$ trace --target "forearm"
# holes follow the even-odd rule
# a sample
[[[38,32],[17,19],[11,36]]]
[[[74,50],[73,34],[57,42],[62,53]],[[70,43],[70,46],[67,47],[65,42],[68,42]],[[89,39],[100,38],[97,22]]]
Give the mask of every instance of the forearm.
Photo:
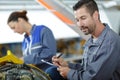
[[[78,64],[72,63],[68,63],[69,68],[73,69],[77,70],[75,69],[80,70],[84,68],[82,66],[79,62]]]

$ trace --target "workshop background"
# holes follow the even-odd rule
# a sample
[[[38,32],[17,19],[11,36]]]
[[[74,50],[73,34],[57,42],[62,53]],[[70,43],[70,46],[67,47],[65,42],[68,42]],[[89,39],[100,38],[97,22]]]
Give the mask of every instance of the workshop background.
[[[7,24],[7,20],[10,13],[17,10],[27,10],[29,19],[32,24],[43,24],[47,26],[52,30],[56,40],[57,44],[57,52],[59,53],[63,53],[65,58],[70,61],[77,60],[79,60],[80,59],[83,52],[83,46],[85,42],[89,37],[89,35],[87,36],[84,35],[78,28],[75,23],[74,14],[73,16],[72,6],[79,0],[0,0],[0,55],[1,57],[6,55],[7,54],[7,50],[11,50],[12,53],[19,57],[23,56],[22,55],[21,47],[21,43],[23,39],[24,36],[13,32],[9,27]],[[108,23],[115,32],[120,35],[120,1],[118,0],[95,0],[97,3],[100,10],[100,14],[103,16],[100,16],[101,21],[104,22]]]

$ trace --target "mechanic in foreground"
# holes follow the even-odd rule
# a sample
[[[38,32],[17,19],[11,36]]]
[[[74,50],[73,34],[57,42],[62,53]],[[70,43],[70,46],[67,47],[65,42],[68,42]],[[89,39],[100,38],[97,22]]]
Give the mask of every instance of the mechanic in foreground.
[[[107,23],[102,23],[100,20],[100,16],[97,4],[96,3],[94,0],[79,0],[73,7],[74,13],[76,20],[76,22],[81,31],[86,35],[91,34],[91,37],[87,40],[85,45],[84,48],[84,52],[83,56],[82,63],[76,63],[78,64],[72,63],[68,63],[64,60],[62,58],[58,58],[55,56],[52,58],[53,64],[57,66],[58,67],[57,69],[62,77],[68,80],[120,80],[120,39],[119,35],[114,32]],[[47,71],[50,71],[50,68],[49,70]],[[52,67],[51,69],[52,70]]]

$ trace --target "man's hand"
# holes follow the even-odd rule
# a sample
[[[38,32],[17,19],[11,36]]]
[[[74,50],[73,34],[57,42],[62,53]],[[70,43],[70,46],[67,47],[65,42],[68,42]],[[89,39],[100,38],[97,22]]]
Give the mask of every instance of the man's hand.
[[[63,78],[67,78],[67,75],[70,70],[69,66],[68,68],[68,63],[66,61],[65,62],[63,58],[58,58],[57,56],[53,56],[52,59],[53,64],[59,67],[57,69],[60,73],[60,74]]]
[[[67,67],[63,67],[59,66],[57,69],[60,73],[60,74],[63,78],[67,78],[67,75],[70,70],[71,69]]]
[[[59,67],[60,66],[67,67],[68,65],[68,63],[67,62],[62,59],[64,58],[58,58],[55,56],[53,56],[52,59],[53,64]]]

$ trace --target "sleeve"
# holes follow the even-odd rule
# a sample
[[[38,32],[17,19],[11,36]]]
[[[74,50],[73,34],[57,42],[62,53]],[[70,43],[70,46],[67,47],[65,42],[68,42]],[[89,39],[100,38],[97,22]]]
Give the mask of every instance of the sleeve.
[[[119,47],[120,47],[119,43],[119,39],[118,41],[114,40],[116,41],[110,41],[109,39],[109,42],[104,42],[103,45],[99,50],[98,55],[97,55],[95,59],[94,57],[94,61],[93,61],[89,64],[88,65],[86,69],[87,70],[79,70],[71,69],[68,74],[67,76],[68,80],[110,80],[113,75],[113,73],[114,73],[118,63],[119,63],[119,59],[118,56],[120,56],[119,51],[120,53]],[[108,44],[105,44],[106,43]]]
[[[69,68],[74,69],[80,70],[83,69],[82,65],[79,63],[68,63]]]
[[[37,53],[29,55],[24,58],[26,61],[27,62],[29,62],[33,64],[41,64],[44,63],[40,60],[43,59],[47,61],[51,62],[52,56],[54,56],[56,53],[56,41],[51,30],[49,28],[45,27],[44,27],[41,32],[40,34],[41,38],[41,42],[42,46],[38,51]]]
[[[43,46],[42,49],[40,53],[41,58],[48,60],[51,60],[52,56],[56,55],[56,49],[57,51],[56,46],[56,41],[52,32],[49,28],[44,28],[44,29],[41,34],[42,39],[41,37],[42,41],[43,45],[42,43]]]

